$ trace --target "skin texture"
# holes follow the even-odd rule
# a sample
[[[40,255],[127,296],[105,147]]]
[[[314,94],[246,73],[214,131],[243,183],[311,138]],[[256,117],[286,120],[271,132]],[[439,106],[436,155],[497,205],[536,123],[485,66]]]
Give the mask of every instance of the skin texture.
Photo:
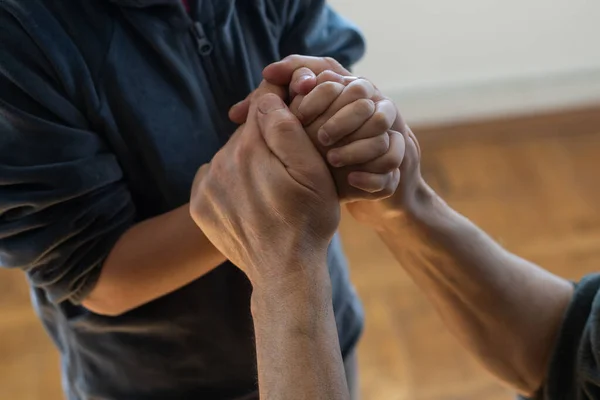
[[[326,265],[327,247],[339,223],[340,207],[334,181],[322,157],[312,144],[302,126],[280,98],[272,93],[268,84],[263,84],[250,106],[248,122],[239,129],[231,140],[214,158],[209,166],[200,171],[194,190],[194,201],[190,207],[194,220],[215,246],[245,272],[253,285],[252,310],[255,327],[260,395],[261,399],[345,399],[349,397],[339,346],[331,298],[331,286]],[[225,188],[222,181],[232,182],[232,186]],[[241,196],[248,200],[240,204],[237,200]],[[300,382],[300,389],[289,390]]]
[[[113,248],[104,264],[98,283],[82,304],[87,308],[96,313],[108,316],[117,316],[180,288],[212,270],[227,260],[210,242],[190,217],[188,204],[165,214],[139,223],[126,232]]]
[[[389,196],[395,192],[399,181],[399,167],[402,160],[403,143],[397,140],[397,133],[390,130],[397,115],[397,109],[389,99],[375,102],[371,99],[376,93],[376,89],[370,81],[363,79],[346,79],[330,71],[325,71],[317,76],[317,85],[307,96],[297,95],[292,102],[291,109],[303,124],[307,133],[315,146],[326,159],[331,167],[332,175],[337,182],[348,182],[347,186],[338,186],[338,193],[342,201],[347,202],[369,199],[380,199]],[[355,184],[357,175],[360,179],[361,174],[366,177],[359,186]],[[320,113],[326,104],[331,104],[326,112]]]
[[[274,85],[289,84],[288,94],[292,102],[292,109],[297,96],[307,96],[321,81],[319,77],[326,76],[329,81],[347,85],[357,79],[334,59],[296,55],[291,55],[279,62],[273,63],[264,69],[263,76],[266,81]],[[375,196],[366,196],[361,199],[355,199],[350,204],[355,213],[371,210],[374,202],[361,200],[372,200],[388,198],[390,194],[395,192],[396,185],[390,185],[389,182],[395,183],[399,178],[398,170],[394,169],[384,175],[365,170],[352,172],[347,175],[347,181],[352,187],[370,191],[375,187],[383,187],[382,192]],[[385,157],[381,157],[379,162],[384,163],[386,158],[393,154],[394,157],[402,156],[408,129],[400,114],[396,112],[396,116],[388,132],[390,139],[390,149]],[[248,98],[232,107],[229,113],[230,119],[241,124],[247,118],[250,96]],[[391,103],[390,99],[386,97],[372,83],[374,90],[371,100],[376,104],[383,101]],[[315,143],[319,149],[325,143]],[[328,142],[328,146],[335,146],[335,143]]]
[[[191,219],[188,204],[177,209],[135,225],[125,233],[114,247],[105,262],[97,284],[82,304],[95,313],[110,316],[117,316],[176,290],[197,279],[227,260],[211,243]],[[355,163],[354,174],[365,171],[369,176],[358,189],[349,184],[349,171],[334,174],[336,185],[343,201],[386,197],[395,190],[398,181],[394,176],[401,161],[399,149],[393,146],[394,142],[388,141],[386,146],[381,146],[382,138],[387,137],[386,130],[379,126],[367,123],[374,117],[381,119],[392,119],[397,110],[388,108],[380,112],[376,110],[371,116],[364,115],[362,127],[373,129],[362,137],[358,146],[349,138],[343,146],[337,146],[342,153],[341,159],[350,168]],[[323,114],[341,119],[337,112],[343,109],[345,113],[353,113],[356,106],[353,101],[356,97],[336,98],[336,104],[321,102],[306,111],[306,117],[312,120],[321,117],[319,121],[310,125],[315,132],[328,120]],[[291,78],[300,75],[292,73],[287,80],[279,80],[284,84],[271,86],[272,92],[281,98],[286,98]],[[311,91],[317,83],[316,76],[312,85],[302,87]],[[248,99],[259,93],[255,91]],[[339,79],[340,75],[335,75],[333,79]],[[305,107],[312,101],[306,100]],[[193,202],[193,192],[189,201]],[[360,119],[354,122],[360,124]]]
[[[449,329],[469,352],[486,368],[502,382],[524,395],[533,395],[542,385],[563,315],[572,297],[573,289],[570,283],[505,250],[471,222],[453,210],[422,182],[407,214],[388,220],[376,227],[380,236],[405,270],[430,299]]]
[[[424,181],[420,173],[420,150],[416,137],[398,115],[391,128],[398,133],[403,141],[404,155],[400,169],[401,181],[393,196],[377,201],[360,201],[348,203],[347,207],[356,219],[375,229],[406,271],[431,300],[449,329],[472,355],[501,381],[523,394],[530,395],[536,392],[544,381],[549,360],[564,313],[573,295],[573,289],[570,283],[506,251],[467,219],[450,208]],[[275,84],[292,77],[301,70],[310,77],[293,80],[290,91],[291,96],[301,96],[323,71],[330,70],[342,75],[349,74],[332,60],[293,56],[264,70],[265,79]],[[306,380],[296,380],[287,387],[287,392],[301,398]],[[244,102],[230,111],[233,118],[242,118],[247,113],[248,103]],[[275,373],[274,364],[262,363],[263,374]],[[291,336],[279,343],[279,352],[284,353]],[[318,278],[307,277],[305,285],[318,284]],[[322,301],[321,297],[317,295],[305,301],[309,303]],[[302,313],[294,306],[289,306],[288,313]],[[315,396],[311,398],[329,398],[323,393]],[[330,382],[337,386],[340,382]]]

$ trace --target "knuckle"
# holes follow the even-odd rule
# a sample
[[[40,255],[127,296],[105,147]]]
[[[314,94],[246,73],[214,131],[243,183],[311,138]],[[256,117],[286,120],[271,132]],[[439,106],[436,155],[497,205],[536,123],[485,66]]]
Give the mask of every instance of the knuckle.
[[[300,61],[302,58],[302,56],[298,54],[291,54],[284,58],[284,61],[295,62]]]
[[[197,224],[198,224],[202,221],[200,216],[204,215],[203,210],[204,205],[203,204],[202,200],[196,200],[190,203],[189,209],[190,215],[193,221]]]
[[[350,84],[348,87],[348,94],[355,98],[369,98],[370,96],[368,85],[366,85],[366,81],[362,79],[358,79]]]
[[[292,79],[291,82],[294,82],[300,78],[303,74],[303,68],[295,69],[292,75]]]
[[[245,156],[247,153],[247,145],[240,143],[234,150],[232,155],[232,159],[236,164],[240,164],[243,163],[246,157]],[[217,172],[225,172],[225,168],[221,165],[217,170]]]
[[[300,67],[294,71],[293,77],[297,79],[298,78],[305,75],[313,75],[313,74],[311,70],[305,67]]]
[[[195,222],[199,223],[208,217],[211,209],[211,199],[216,198],[213,196],[214,190],[212,187],[212,179],[199,184],[192,194],[189,205],[189,211],[190,215]]]
[[[378,132],[386,131],[391,128],[393,123],[388,115],[385,111],[380,109],[376,111],[373,115],[372,120],[373,128]]]
[[[336,82],[329,81],[322,83],[319,87],[322,92],[323,95],[332,96],[336,96],[343,90],[343,86]]]
[[[228,143],[226,146],[217,152],[210,163],[210,167],[206,175],[205,180],[209,179],[216,174],[220,174],[224,169],[222,160],[228,158],[226,153],[230,153],[232,149],[230,148]]]
[[[233,143],[225,145],[229,148],[218,153],[218,159],[215,157],[214,161],[218,161],[215,164],[215,175],[222,178],[229,173],[231,169],[247,161],[248,154],[252,154],[252,142],[248,140],[243,136]]]
[[[383,199],[392,196],[395,192],[397,188],[397,184],[394,179],[393,173],[387,173],[380,182],[380,189],[377,193],[377,198]]]
[[[355,101],[353,107],[353,112],[357,115],[362,118],[368,118],[372,116],[375,111],[375,105],[373,101],[369,99],[360,99]]]
[[[282,134],[294,132],[298,129],[299,125],[298,120],[291,116],[286,116],[274,122],[272,126],[274,130]]]
[[[400,167],[400,161],[399,163],[396,157],[385,157],[382,161],[381,166],[381,170],[386,171],[392,171]]]
[[[391,103],[393,103],[391,99],[388,97],[382,94],[382,92],[372,83],[371,83],[373,86],[373,90],[374,90],[373,94],[372,99],[377,102],[387,101]]]
[[[381,192],[381,195],[385,198],[390,197],[394,194],[396,190],[396,185],[392,182],[390,182],[386,184],[384,188]]]
[[[390,146],[389,137],[390,136],[386,133],[378,136],[374,138],[376,147],[377,149],[380,153],[384,153],[388,151]]]
[[[324,60],[331,68],[329,68],[335,70],[341,68],[341,64],[335,59],[331,57],[325,57]]]
[[[336,73],[330,70],[325,70],[318,75],[317,78],[318,83],[321,83],[331,81],[338,81],[340,76]]]

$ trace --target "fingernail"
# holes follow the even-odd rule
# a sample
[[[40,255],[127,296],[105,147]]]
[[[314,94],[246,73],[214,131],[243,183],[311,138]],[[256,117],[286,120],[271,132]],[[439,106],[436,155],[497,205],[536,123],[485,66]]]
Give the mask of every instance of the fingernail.
[[[330,151],[327,156],[329,162],[332,166],[337,167],[342,167],[343,165],[340,158],[339,154],[336,154],[338,153],[334,151]]]
[[[310,75],[302,75],[297,79],[297,83],[301,83],[308,80],[312,79],[312,76]]]
[[[318,133],[318,138],[322,145],[327,146],[331,143],[331,139],[327,133],[326,131],[321,128]]]
[[[273,94],[264,95],[259,101],[258,109],[261,113],[266,114],[284,108],[285,106],[282,100],[277,96]]]

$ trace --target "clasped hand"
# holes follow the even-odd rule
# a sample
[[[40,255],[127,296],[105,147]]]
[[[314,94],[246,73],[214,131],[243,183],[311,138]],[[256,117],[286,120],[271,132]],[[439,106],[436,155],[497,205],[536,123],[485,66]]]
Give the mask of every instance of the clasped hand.
[[[328,245],[339,223],[340,201],[347,203],[350,211],[359,219],[370,224],[383,223],[390,210],[400,212],[410,198],[407,188],[421,180],[418,170],[419,152],[416,140],[397,112],[396,106],[382,95],[369,80],[351,77],[348,72],[328,59],[294,56],[265,69],[265,82],[243,102],[231,109],[230,118],[241,125],[230,140],[209,163],[200,169],[195,180],[190,205],[192,217],[208,238],[224,255],[245,272],[254,285],[266,281],[285,281],[288,276],[310,273],[310,265],[324,265]],[[292,100],[289,108],[284,102],[285,97]]]

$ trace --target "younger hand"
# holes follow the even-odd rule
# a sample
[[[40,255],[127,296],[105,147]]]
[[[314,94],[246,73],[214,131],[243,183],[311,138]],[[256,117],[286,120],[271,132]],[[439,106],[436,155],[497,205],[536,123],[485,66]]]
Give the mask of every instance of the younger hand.
[[[360,201],[350,203],[346,206],[356,219],[375,228],[383,226],[389,218],[405,217],[419,212],[419,205],[431,190],[423,180],[420,171],[420,161],[421,153],[417,139],[400,114],[399,112],[391,130],[400,133],[404,148],[404,156],[400,170],[400,184],[394,195],[381,201]],[[279,62],[270,65],[262,72],[265,80],[275,85],[290,85],[290,96],[307,94],[313,89],[317,82],[317,75],[329,69],[344,77],[352,75],[334,59],[296,55],[291,55]],[[243,116],[248,102],[242,102],[230,113],[234,117]],[[377,101],[385,99],[382,93],[377,90],[372,100]],[[353,174],[354,179],[361,179],[365,176]]]
[[[340,200],[347,202],[361,200],[374,200],[386,198],[393,194],[398,186],[399,170],[403,155],[403,142],[399,134],[389,130],[397,117],[397,108],[389,99],[382,99],[376,102],[372,100],[377,91],[368,80],[338,75],[332,71],[325,71],[316,77],[317,86],[305,96],[297,94],[290,107],[304,125],[309,136],[329,164],[336,183]],[[303,75],[305,68],[300,68],[293,76]]]

